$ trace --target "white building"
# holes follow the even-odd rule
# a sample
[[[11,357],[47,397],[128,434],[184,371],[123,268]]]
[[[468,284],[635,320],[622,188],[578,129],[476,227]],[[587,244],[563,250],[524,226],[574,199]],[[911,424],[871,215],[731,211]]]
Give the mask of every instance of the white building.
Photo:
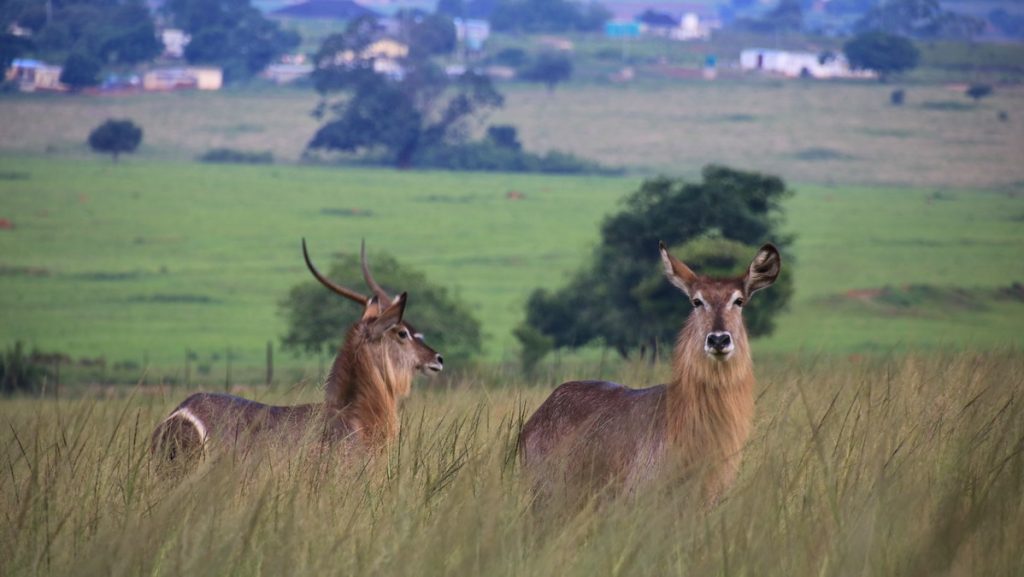
[[[741,52],[740,61],[741,69],[749,71],[760,71],[793,78],[809,76],[815,78],[876,78],[875,72],[851,69],[845,56],[841,54],[820,55],[810,52],[795,52],[765,49],[746,49]]]
[[[701,40],[710,38],[712,27],[710,23],[702,20],[698,14],[693,12],[688,12],[682,16],[679,27],[670,30],[670,37],[676,40],[686,41],[689,40]]]
[[[143,76],[142,83],[144,91],[168,91],[186,89],[211,90],[219,90],[223,84],[223,72],[221,68],[213,67],[184,67],[180,68],[165,68],[148,71]]]

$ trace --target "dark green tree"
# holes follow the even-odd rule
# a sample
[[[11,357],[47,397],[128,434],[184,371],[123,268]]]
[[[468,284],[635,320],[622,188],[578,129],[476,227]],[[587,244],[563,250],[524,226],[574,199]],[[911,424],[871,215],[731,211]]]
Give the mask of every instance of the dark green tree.
[[[783,200],[792,194],[778,177],[712,165],[703,169],[703,181],[697,184],[664,177],[646,180],[640,189],[626,198],[622,212],[607,217],[601,227],[601,241],[590,262],[573,276],[566,287],[555,291],[536,290],[527,301],[525,325],[516,331],[525,349],[545,344],[538,335],[549,338],[552,347],[577,348],[597,341],[626,356],[640,347],[670,346],[689,310],[689,304],[661,277],[657,245],[662,240],[697,270],[719,275],[747,265],[759,246],[769,240],[784,250],[792,240],[780,233]],[[751,336],[767,334],[773,329],[772,317],[789,302],[792,284],[784,279],[771,296],[745,312]]]
[[[97,153],[110,154],[116,163],[120,154],[134,152],[142,142],[143,130],[128,119],[121,120],[109,119],[89,133],[88,142],[89,146]]]
[[[883,32],[867,32],[856,36],[845,43],[843,50],[852,68],[872,70],[878,73],[880,80],[885,81],[893,74],[897,74],[912,69],[917,66],[920,56],[918,49],[908,39]]]
[[[250,5],[249,0],[168,0],[164,5],[164,10],[175,23],[191,35],[192,39],[185,50],[185,59],[191,63],[216,65],[222,67],[228,80],[242,79],[259,73],[278,56],[298,46],[301,39],[296,32],[282,29],[278,22],[265,18],[259,10]]]
[[[18,393],[34,394],[39,391],[43,380],[48,374],[47,367],[33,358],[37,353],[29,354],[25,351],[23,343],[19,341],[9,348],[0,356],[0,393],[7,395]]]
[[[442,14],[430,14],[408,19],[405,25],[410,51],[410,58],[428,58],[432,56],[450,54],[455,48],[457,40],[455,27],[451,18]]]
[[[314,112],[317,117],[331,115],[331,119],[318,130],[308,145],[311,150],[324,150],[351,153],[383,152],[388,162],[400,168],[411,167],[418,152],[425,147],[439,146],[448,141],[463,141],[469,132],[469,123],[483,112],[502,105],[503,99],[487,77],[470,71],[453,80],[448,78],[440,67],[427,58],[409,58],[402,62],[402,74],[394,75],[375,72],[372,59],[362,57],[359,51],[373,39],[372,23],[367,22],[338,35],[328,37],[317,54],[313,80],[322,100]]]
[[[604,7],[596,3],[583,4],[566,0],[499,0],[490,17],[491,24],[495,31],[529,33],[579,31],[599,31],[611,15]]]
[[[522,151],[522,145],[518,138],[518,133],[516,127],[509,125],[493,125],[488,127],[487,132],[487,139],[491,142],[500,147],[515,151]]]
[[[71,52],[86,55],[104,64],[124,65],[147,61],[158,55],[162,49],[162,45],[157,38],[152,14],[142,0],[64,0],[47,2],[43,0],[23,0],[12,2],[10,11],[0,16],[0,20],[7,19],[13,24],[32,30],[33,55],[45,60],[65,60]]]
[[[874,5],[854,26],[860,32],[881,31],[889,34],[925,38],[948,37],[955,38],[968,38],[981,32],[984,28],[984,22],[971,16],[944,10],[939,0],[884,0]]]
[[[992,85],[983,83],[971,83],[965,91],[965,95],[971,98],[976,102],[991,95],[993,93],[993,89]]]
[[[481,329],[479,321],[473,317],[468,306],[449,289],[430,282],[422,273],[402,265],[389,254],[373,254],[370,259],[374,277],[385,289],[395,293],[408,290],[409,303],[405,319],[423,333],[428,343],[455,366],[470,360],[481,352]],[[340,346],[348,328],[357,321],[362,310],[352,302],[335,295],[312,279],[293,287],[279,305],[287,321],[287,331],[282,338],[284,348],[297,352],[314,353],[330,352]],[[355,254],[342,254],[331,267],[326,276],[357,290],[363,284],[359,256]]]
[[[11,65],[14,60],[27,53],[32,48],[32,43],[25,38],[5,33],[0,34],[0,68],[7,70]]]
[[[93,57],[82,53],[72,53],[65,61],[59,78],[60,82],[67,85],[74,91],[80,90],[87,87],[95,86],[99,84],[99,74],[101,69],[101,65],[99,61]]]
[[[546,51],[539,54],[535,60],[522,72],[522,76],[525,80],[542,83],[546,86],[549,92],[553,92],[558,84],[567,80],[571,77],[573,70],[573,64],[571,59],[567,54],[560,52]]]

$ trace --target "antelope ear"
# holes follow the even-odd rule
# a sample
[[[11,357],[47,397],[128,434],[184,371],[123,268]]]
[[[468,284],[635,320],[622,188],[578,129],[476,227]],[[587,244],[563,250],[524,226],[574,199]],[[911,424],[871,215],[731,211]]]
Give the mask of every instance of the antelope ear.
[[[374,337],[378,337],[388,330],[401,323],[407,302],[407,293],[402,292],[376,319],[371,321],[370,328]]]
[[[659,242],[659,247],[663,268],[668,281],[690,297],[693,285],[697,280],[697,276],[689,267],[669,253],[663,242]]]
[[[769,243],[762,246],[752,261],[744,278],[744,289],[748,297],[757,291],[766,288],[775,282],[781,270],[781,255],[774,245]]]
[[[381,309],[380,302],[377,296],[375,295],[367,299],[361,319],[363,321],[381,316]]]

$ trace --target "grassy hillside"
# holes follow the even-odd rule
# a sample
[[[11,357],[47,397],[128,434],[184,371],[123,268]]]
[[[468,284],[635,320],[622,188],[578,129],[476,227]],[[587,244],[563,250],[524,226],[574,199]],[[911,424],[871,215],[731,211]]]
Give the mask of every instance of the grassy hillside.
[[[335,251],[354,251],[365,236],[371,253],[382,249],[460,293],[483,322],[489,359],[514,358],[515,345],[509,331],[520,321],[525,298],[534,287],[558,287],[587,256],[598,237],[597,224],[640,180],[633,178],[582,178],[332,169],[276,166],[245,167],[208,165],[5,157],[0,160],[0,216],[14,226],[0,231],[0,343],[22,338],[43,348],[180,370],[186,347],[200,352],[200,361],[220,371],[229,347],[238,365],[259,365],[265,343],[283,333],[276,302],[297,282],[311,282],[300,258],[299,238],[308,238],[314,258],[325,265]],[[775,335],[757,344],[757,351],[857,351],[907,347],[969,344],[986,347],[1021,344],[1022,295],[1008,288],[1013,281],[1024,281],[1023,198],[1020,193],[802,186],[788,205],[787,229],[797,235],[791,272],[796,275],[796,297]],[[524,193],[522,201],[506,198],[510,190]]]
[[[553,95],[538,87],[506,84],[507,105],[489,120],[518,126],[523,144],[532,151],[561,150],[633,171],[696,174],[701,165],[711,161],[767,170],[795,182],[983,188],[1014,186],[1024,182],[1024,165],[1018,161],[1024,146],[1024,89],[997,85],[995,95],[975,105],[963,95],[963,87],[908,86],[904,107],[890,106],[889,93],[898,86],[873,83],[829,83],[749,79],[712,82],[690,81],[623,86],[590,84],[561,87]],[[317,98],[311,89],[231,90],[216,94],[190,93],[102,96],[0,97],[0,151],[80,157],[90,155],[85,143],[89,131],[108,117],[131,117],[146,130],[139,157],[155,160],[190,160],[215,146],[273,153],[279,161],[296,162],[318,125],[310,115]],[[1007,112],[1007,121],[999,120],[999,111]]]

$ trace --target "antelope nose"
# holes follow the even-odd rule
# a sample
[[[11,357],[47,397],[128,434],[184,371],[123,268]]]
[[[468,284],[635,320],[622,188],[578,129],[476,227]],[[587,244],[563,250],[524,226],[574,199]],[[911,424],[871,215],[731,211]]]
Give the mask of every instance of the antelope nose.
[[[724,332],[708,333],[706,343],[707,348],[719,351],[724,351],[730,349],[732,345],[730,333]]]
[[[436,361],[439,365],[443,365],[444,361],[443,362],[443,357],[439,354],[437,354],[436,357]]]

